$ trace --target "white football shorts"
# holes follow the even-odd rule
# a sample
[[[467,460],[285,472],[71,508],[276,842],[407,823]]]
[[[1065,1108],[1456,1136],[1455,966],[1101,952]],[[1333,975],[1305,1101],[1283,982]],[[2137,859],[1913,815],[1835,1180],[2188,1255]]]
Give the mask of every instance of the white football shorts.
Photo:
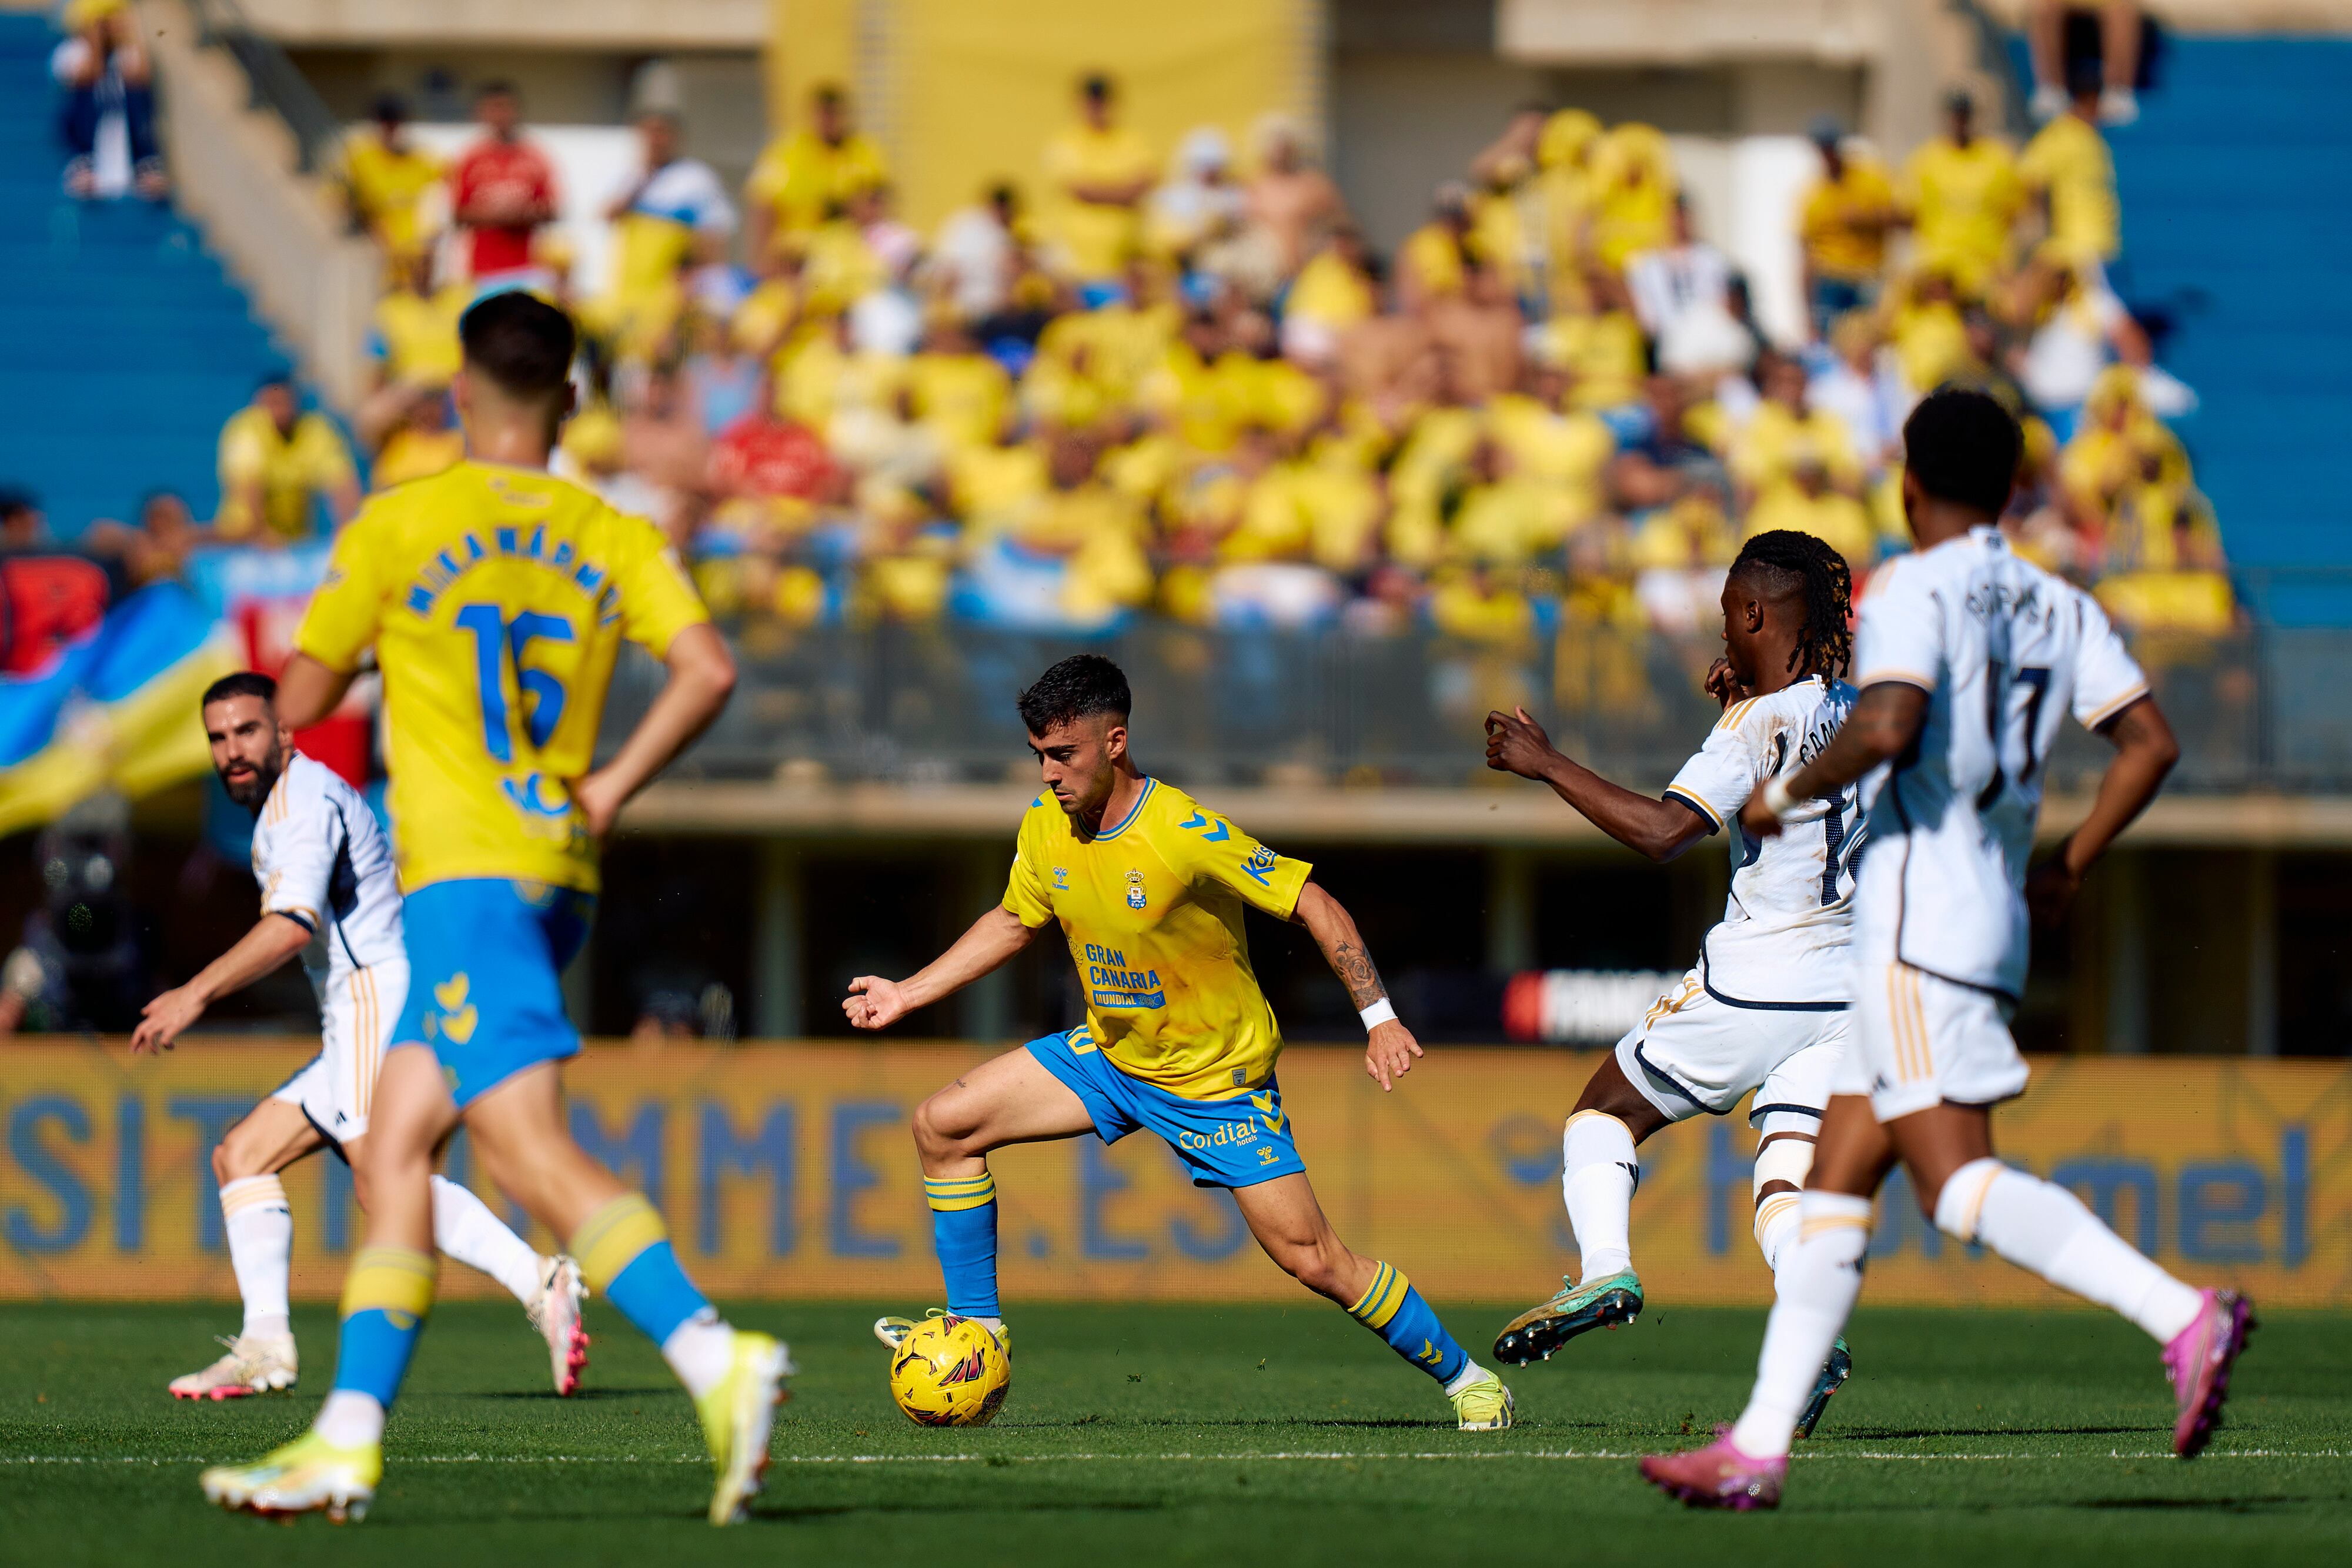
[[[1995,993],[1947,980],[1901,963],[1857,964],[1853,1041],[1835,1078],[1834,1093],[1870,1096],[1875,1116],[1883,1123],[1948,1102],[1970,1105],[1989,1104],[2018,1096],[2026,1086],[2030,1071],[2009,1030],[2010,1004]]]
[[[389,1040],[404,1004],[409,975],[404,958],[336,973],[328,983],[321,1007],[322,1031],[320,1053],[268,1097],[298,1107],[318,1129],[339,1145],[366,1134],[376,1080]]]
[[[1661,998],[1614,1049],[1625,1078],[1671,1122],[1703,1113],[1726,1114],[1752,1089],[1757,1092],[1748,1120],[1760,1133],[1817,1132],[1838,1059],[1843,1053],[1849,1028],[1847,1011],[1751,1008],[1729,1004],[1707,991],[1697,970]]]

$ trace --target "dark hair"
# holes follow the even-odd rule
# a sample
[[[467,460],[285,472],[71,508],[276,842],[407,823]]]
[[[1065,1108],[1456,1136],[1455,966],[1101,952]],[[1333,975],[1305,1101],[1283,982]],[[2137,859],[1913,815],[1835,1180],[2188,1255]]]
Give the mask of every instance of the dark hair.
[[[396,93],[383,93],[374,99],[372,108],[372,117],[379,123],[405,123],[409,118],[409,111],[404,99]]]
[[[1804,609],[1795,655],[1800,674],[1843,674],[1850,663],[1852,647],[1851,617],[1852,577],[1846,561],[1817,536],[1789,529],[1759,532],[1746,542],[1731,569],[1731,576],[1766,576],[1773,591],[1801,592]]]
[[[466,363],[488,376],[500,390],[518,399],[541,400],[555,397],[566,382],[577,345],[577,332],[568,314],[521,289],[507,289],[486,297],[469,307],[460,319],[459,332]]]
[[[1095,70],[1083,77],[1080,83],[1080,91],[1087,99],[1098,101],[1108,101],[1115,96],[1116,89],[1112,78],[1106,73]]]
[[[291,391],[296,389],[296,376],[290,369],[283,366],[273,366],[263,373],[256,382],[256,393],[276,387],[284,387]]]
[[[274,704],[278,685],[274,678],[259,672],[247,670],[234,673],[215,680],[205,690],[200,701],[200,709],[238,695],[257,697],[266,703]]]
[[[1131,694],[1126,676],[1116,664],[1098,653],[1077,653],[1055,663],[1019,696],[1016,706],[1029,735],[1041,736],[1055,727],[1094,715],[1109,714],[1124,719],[1131,713]]]
[[[0,517],[13,517],[20,514],[37,512],[40,509],[40,501],[36,493],[21,486],[5,485],[0,486]]]
[[[2021,454],[2022,439],[2018,422],[2000,402],[1982,391],[1947,385],[1923,398],[1906,421],[1903,431],[1906,469],[1929,497],[1958,505],[1996,519],[2007,506]]]
[[[478,103],[491,97],[503,97],[520,99],[520,93],[514,82],[505,78],[494,78],[481,84],[476,90],[474,100]]]
[[[826,81],[817,85],[811,90],[811,99],[814,104],[827,108],[838,108],[846,104],[846,94],[842,86],[835,82]]]

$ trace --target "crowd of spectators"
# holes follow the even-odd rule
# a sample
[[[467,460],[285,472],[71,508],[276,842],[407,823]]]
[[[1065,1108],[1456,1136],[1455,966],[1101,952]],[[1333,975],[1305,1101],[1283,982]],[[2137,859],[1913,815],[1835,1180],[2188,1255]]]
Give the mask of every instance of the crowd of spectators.
[[[1702,627],[1743,537],[1788,527],[1829,539],[1861,578],[1908,543],[1898,507],[1899,425],[1912,401],[1947,381],[1983,385],[2018,409],[2030,438],[2009,525],[2021,550],[2097,589],[2117,616],[2137,626],[2219,632],[2235,617],[2214,524],[2168,420],[2192,403],[2106,282],[2121,237],[2111,157],[2097,125],[2116,101],[2095,67],[2021,151],[1981,132],[1966,93],[1948,99],[1946,131],[1893,168],[1832,121],[1815,125],[1820,172],[1789,218],[1804,259],[1805,340],[1776,341],[1759,328],[1739,267],[1703,237],[1665,135],[1570,109],[1524,108],[1433,199],[1428,218],[1385,259],[1370,246],[1302,128],[1270,116],[1238,151],[1213,127],[1159,149],[1124,121],[1117,83],[1089,76],[1029,183],[999,183],[926,235],[895,215],[888,160],[831,87],[761,157],[737,201],[664,110],[638,118],[640,167],[609,202],[609,275],[583,287],[556,231],[557,176],[507,85],[479,94],[480,140],[448,167],[414,142],[396,100],[349,141],[342,172],[353,215],[384,253],[373,387],[352,423],[375,489],[437,471],[462,455],[448,403],[458,314],[486,288],[530,287],[565,302],[584,326],[582,411],[565,431],[559,468],[667,529],[721,613],[787,622],[961,620],[1083,632],[1147,612],[1202,626],[1428,628],[1471,642],[1507,643],[1553,626],[1684,634]],[[218,538],[271,544],[350,515],[362,473],[334,425],[274,382],[223,431]]]

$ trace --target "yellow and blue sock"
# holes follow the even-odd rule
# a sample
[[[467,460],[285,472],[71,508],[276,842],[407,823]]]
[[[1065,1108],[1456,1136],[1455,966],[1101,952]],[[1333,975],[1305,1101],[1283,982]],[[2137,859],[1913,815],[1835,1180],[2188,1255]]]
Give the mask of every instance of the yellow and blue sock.
[[[1402,1273],[1382,1261],[1364,1294],[1346,1311],[1378,1334],[1401,1355],[1449,1388],[1470,1363],[1467,1354],[1444,1327],[1437,1315]]]
[[[678,1326],[709,1309],[709,1303],[679,1266],[662,1218],[644,1196],[632,1192],[612,1199],[581,1225],[569,1242],[586,1281],[631,1322],[658,1345],[666,1343]]]
[[[997,1271],[998,1207],[992,1173],[970,1178],[925,1178],[926,1195],[931,1210],[935,1247],[944,1279],[947,1311],[960,1316],[993,1319],[1001,1316]]]
[[[341,1318],[334,1390],[366,1395],[388,1410],[402,1384],[434,1298],[437,1266],[433,1255],[394,1247],[364,1247],[354,1256],[341,1297]]]

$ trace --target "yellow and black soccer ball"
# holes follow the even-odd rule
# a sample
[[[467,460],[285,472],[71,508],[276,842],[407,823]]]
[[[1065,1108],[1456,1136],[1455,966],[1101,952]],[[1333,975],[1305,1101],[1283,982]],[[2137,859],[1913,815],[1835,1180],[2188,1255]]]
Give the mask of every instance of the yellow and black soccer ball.
[[[894,1399],[910,1419],[923,1426],[951,1427],[985,1425],[997,1414],[1010,1388],[1009,1359],[995,1334],[979,1322],[952,1315],[926,1318],[911,1329],[896,1349],[890,1364],[889,1384]]]

